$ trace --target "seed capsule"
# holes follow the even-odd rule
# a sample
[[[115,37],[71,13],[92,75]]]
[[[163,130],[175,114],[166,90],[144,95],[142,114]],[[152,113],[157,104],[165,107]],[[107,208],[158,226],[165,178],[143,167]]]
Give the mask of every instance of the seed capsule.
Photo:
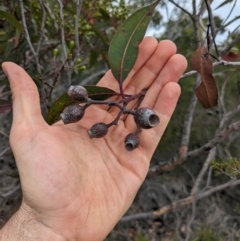
[[[61,115],[60,116],[64,124],[68,124],[77,122],[83,118],[85,112],[85,108],[82,106],[75,104],[76,105],[71,105],[65,108]]]
[[[158,125],[160,121],[159,117],[157,116],[153,110],[147,107],[143,107],[138,109],[137,110],[134,116],[134,119],[138,127],[140,127],[144,129],[149,129],[154,127]]]
[[[128,151],[132,151],[138,147],[140,143],[140,140],[138,134],[135,133],[131,133],[127,135],[125,139],[125,149]]]
[[[75,86],[70,86],[70,87],[67,93],[71,98],[73,100],[82,102],[80,101],[86,101],[88,97],[88,93],[86,89],[82,86],[79,85]]]
[[[88,134],[90,138],[100,138],[106,135],[108,131],[108,127],[107,124],[100,122],[95,124],[90,128],[92,129],[88,130]]]

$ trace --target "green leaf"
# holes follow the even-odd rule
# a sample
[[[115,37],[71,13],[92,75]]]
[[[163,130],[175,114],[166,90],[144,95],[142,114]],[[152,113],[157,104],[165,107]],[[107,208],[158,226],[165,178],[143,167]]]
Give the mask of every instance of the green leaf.
[[[79,104],[80,102],[73,101],[68,95],[69,94],[65,93],[56,100],[51,106],[47,117],[47,121],[50,125],[54,123],[60,119],[60,115],[67,106],[74,104]],[[87,89],[88,93],[88,97],[94,100],[104,100],[118,94],[116,92],[110,89],[104,87],[96,86],[83,86]]]
[[[136,61],[138,53],[138,45],[142,40],[144,36],[149,23],[152,17],[155,8],[160,0],[159,0],[154,3],[140,9],[134,13],[122,24],[113,38],[110,44],[108,53],[109,63],[111,67],[114,77],[120,82],[124,81],[129,73],[133,67]]]
[[[234,1],[232,0],[227,0],[222,3],[216,8],[214,9],[216,10],[224,6],[225,5],[230,3]]]
[[[10,14],[1,10],[0,11],[0,18],[4,18],[12,25],[20,32],[23,32],[23,27],[16,18],[15,18]]]

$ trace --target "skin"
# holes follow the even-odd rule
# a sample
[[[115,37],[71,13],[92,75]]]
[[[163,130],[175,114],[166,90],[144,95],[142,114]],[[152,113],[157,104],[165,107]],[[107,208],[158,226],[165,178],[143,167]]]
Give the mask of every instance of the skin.
[[[124,139],[127,134],[137,130],[132,116],[123,115],[117,126],[112,126],[106,136],[100,139],[90,139],[87,134],[87,130],[98,121],[109,123],[114,119],[119,110],[113,107],[108,113],[106,107],[95,105],[88,108],[83,119],[77,123],[65,125],[61,121],[51,126],[46,123],[41,114],[39,95],[35,84],[26,72],[16,64],[9,62],[2,63],[2,68],[8,77],[11,87],[13,102],[13,121],[10,136],[10,142],[16,161],[20,176],[23,195],[23,200],[20,208],[7,223],[0,232],[0,240],[22,240],[87,241],[92,240],[99,241],[103,240],[130,206],[139,188],[145,179],[153,153],[161,138],[174,110],[180,94],[180,88],[177,81],[186,68],[187,64],[184,57],[176,53],[176,46],[170,41],[164,40],[159,43],[153,37],[146,37],[139,46],[139,54],[135,65],[123,85],[124,93],[129,94],[135,94],[148,87],[148,91],[141,105],[153,108],[160,118],[160,124],[155,128],[148,130],[143,130],[140,136],[141,144],[137,149],[131,152],[126,151],[124,147]],[[119,86],[110,71],[99,81],[98,86],[105,86],[119,92]],[[131,103],[128,107],[132,107],[135,103]]]

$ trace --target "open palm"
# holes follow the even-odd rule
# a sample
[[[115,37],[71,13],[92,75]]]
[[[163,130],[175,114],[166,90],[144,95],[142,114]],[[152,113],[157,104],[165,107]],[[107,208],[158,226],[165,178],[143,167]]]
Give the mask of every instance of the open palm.
[[[23,202],[20,209],[31,214],[38,224],[53,233],[62,240],[103,240],[106,236],[129,207],[147,173],[151,157],[169,121],[179,96],[180,90],[177,81],[186,67],[186,60],[180,55],[176,54],[176,46],[171,42],[166,40],[159,43],[154,38],[146,37],[139,46],[139,54],[135,65],[124,84],[123,88],[125,94],[136,94],[147,87],[148,91],[141,105],[153,108],[160,118],[160,124],[155,128],[148,130],[143,130],[140,136],[140,146],[132,152],[125,151],[124,140],[126,135],[136,130],[136,126],[131,115],[123,115],[117,126],[110,127],[108,134],[102,139],[90,139],[86,131],[97,122],[109,123],[115,118],[119,110],[113,107],[108,113],[105,107],[95,105],[87,108],[84,118],[79,123],[65,125],[60,121],[50,127],[43,119],[41,113],[38,93],[35,84],[22,68],[12,63],[4,63],[3,68],[9,79],[13,96],[13,123],[11,131],[10,140],[19,171],[23,193]],[[119,92],[119,86],[110,71],[99,81],[98,86],[104,86]]]

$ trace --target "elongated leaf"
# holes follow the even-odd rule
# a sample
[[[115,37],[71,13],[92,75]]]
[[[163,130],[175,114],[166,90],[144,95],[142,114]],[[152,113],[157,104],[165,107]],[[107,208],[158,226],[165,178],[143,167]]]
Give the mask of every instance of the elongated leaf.
[[[47,121],[50,125],[54,123],[60,119],[60,115],[67,106],[80,103],[80,102],[73,101],[68,95],[69,94],[65,93],[56,100],[51,106],[48,114]],[[117,94],[117,93],[110,89],[104,87],[94,86],[83,86],[87,89],[89,98],[93,99],[94,100],[104,100],[113,96]]]
[[[212,74],[212,62],[210,54],[208,52],[207,48],[203,46],[200,46],[195,52],[192,57],[191,64],[192,62],[192,68],[198,72],[201,76],[201,82],[200,84],[195,90],[196,95],[198,99],[205,109],[206,108],[210,108],[216,106],[218,103],[218,91],[217,87],[216,82]]]
[[[111,41],[108,53],[109,63],[113,74],[116,79],[121,82],[125,80],[127,76],[133,67],[136,61],[138,53],[138,45],[142,40],[145,34],[148,25],[152,17],[155,8],[160,1],[159,0],[154,3],[139,10],[132,14],[121,26]]]
[[[235,0],[226,0],[217,7],[214,9],[216,10],[224,6],[225,5],[230,3],[234,1]]]
[[[17,19],[15,18],[10,14],[1,10],[0,11],[0,18],[4,18],[12,25],[20,32],[23,32],[23,26],[19,23]]]

